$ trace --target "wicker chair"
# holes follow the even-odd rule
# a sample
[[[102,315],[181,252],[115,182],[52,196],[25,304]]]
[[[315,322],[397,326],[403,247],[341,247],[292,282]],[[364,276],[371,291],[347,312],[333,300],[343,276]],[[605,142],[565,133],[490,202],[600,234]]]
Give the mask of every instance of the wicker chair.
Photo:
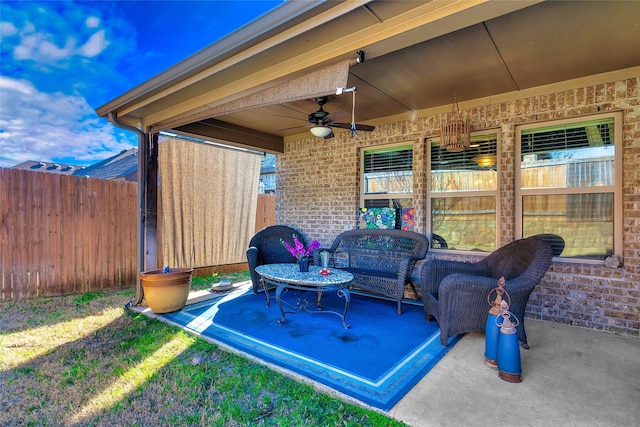
[[[496,288],[498,279],[503,276],[506,280],[505,289],[512,301],[509,310],[520,320],[517,328],[518,338],[524,348],[528,348],[524,324],[524,315],[529,296],[533,289],[546,273],[552,261],[552,250],[549,244],[543,240],[535,236],[515,241],[500,248],[477,263],[470,263],[441,260],[431,260],[424,263],[421,272],[421,292],[424,302],[425,318],[429,321],[433,317],[438,321],[441,331],[441,344],[446,347],[449,337],[472,331],[484,331],[489,307],[487,297],[490,291]]]
[[[560,236],[555,234],[538,234],[534,236],[532,236],[545,241],[551,246],[554,257],[560,257],[565,247],[565,243],[564,239]]]
[[[297,263],[296,258],[281,244],[280,238],[292,244],[292,235],[296,234],[298,240],[306,246],[306,243],[301,233],[291,227],[280,225],[266,227],[256,233],[250,241],[246,254],[253,287],[253,291],[257,294],[263,288],[262,285],[260,275],[256,273],[255,268],[260,265],[279,263]]]
[[[447,249],[448,247],[446,240],[444,238],[437,234],[432,234],[431,247],[431,248],[438,249]]]

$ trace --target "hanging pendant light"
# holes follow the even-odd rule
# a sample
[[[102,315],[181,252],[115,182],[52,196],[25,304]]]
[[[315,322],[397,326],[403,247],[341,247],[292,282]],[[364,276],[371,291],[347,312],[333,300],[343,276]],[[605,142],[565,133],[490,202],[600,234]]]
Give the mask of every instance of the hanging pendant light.
[[[451,116],[447,122],[441,127],[441,134],[440,145],[442,149],[451,152],[458,152],[462,151],[470,146],[470,139],[471,127],[468,121],[462,119],[459,109],[456,97],[454,97],[454,102]]]
[[[492,167],[496,164],[497,160],[497,156],[490,154],[481,154],[476,156],[471,159],[473,161],[480,167]]]

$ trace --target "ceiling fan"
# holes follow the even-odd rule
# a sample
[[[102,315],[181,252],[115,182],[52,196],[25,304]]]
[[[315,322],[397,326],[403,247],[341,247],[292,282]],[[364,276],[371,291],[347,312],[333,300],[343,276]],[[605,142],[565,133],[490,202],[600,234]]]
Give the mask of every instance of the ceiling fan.
[[[317,97],[316,101],[320,107],[318,111],[308,114],[308,121],[312,124],[311,131],[314,136],[321,137],[327,139],[334,136],[332,128],[350,129],[353,135],[357,130],[366,131],[373,131],[376,127],[362,124],[356,124],[353,119],[353,114],[351,118],[351,122],[342,122],[344,119],[349,120],[349,114],[346,112],[341,110],[331,113],[326,112],[323,107],[328,101],[328,97]]]

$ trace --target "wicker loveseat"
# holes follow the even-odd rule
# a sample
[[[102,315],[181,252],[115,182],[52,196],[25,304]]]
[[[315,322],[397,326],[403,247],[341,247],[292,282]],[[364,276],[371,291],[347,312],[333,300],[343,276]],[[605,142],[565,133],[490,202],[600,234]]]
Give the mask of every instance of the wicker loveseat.
[[[509,310],[520,320],[517,328],[518,338],[524,348],[528,348],[524,324],[524,315],[529,296],[535,286],[546,273],[552,261],[552,247],[542,239],[534,237],[524,239],[517,240],[498,249],[477,263],[471,263],[433,259],[424,263],[421,270],[421,292],[424,303],[425,317],[428,321],[434,316],[438,322],[441,330],[441,344],[446,346],[449,337],[468,332],[485,330],[487,314],[490,307],[487,301],[487,297],[490,291],[498,286],[498,279],[503,276],[506,280],[504,288],[510,297],[511,303]]]
[[[320,265],[320,252],[326,249],[330,254],[329,266],[350,272],[354,275],[354,279],[350,287],[389,297],[397,302],[397,312],[401,315],[401,304],[404,294],[404,288],[415,262],[425,257],[429,247],[429,241],[424,235],[409,231],[390,229],[360,229],[346,231],[337,236],[330,248],[321,248],[313,252],[313,261],[315,265]]]
[[[290,227],[282,225],[275,225],[266,227],[256,233],[250,241],[248,250],[246,252],[247,260],[252,282],[254,293],[258,293],[263,288],[260,275],[254,270],[257,266],[266,264],[283,263],[297,263],[296,259],[281,243],[281,239],[290,242],[294,233],[300,242],[306,246],[305,240],[301,233]]]

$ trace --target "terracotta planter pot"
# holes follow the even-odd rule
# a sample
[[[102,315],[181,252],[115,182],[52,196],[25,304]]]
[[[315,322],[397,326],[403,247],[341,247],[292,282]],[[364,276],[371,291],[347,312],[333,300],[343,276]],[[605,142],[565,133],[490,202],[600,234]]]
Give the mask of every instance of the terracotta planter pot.
[[[141,282],[147,304],[154,313],[167,313],[181,310],[184,306],[187,300],[190,289],[192,277],[192,269],[184,268],[171,268],[168,273],[163,273],[163,269],[147,271],[140,273]]]

